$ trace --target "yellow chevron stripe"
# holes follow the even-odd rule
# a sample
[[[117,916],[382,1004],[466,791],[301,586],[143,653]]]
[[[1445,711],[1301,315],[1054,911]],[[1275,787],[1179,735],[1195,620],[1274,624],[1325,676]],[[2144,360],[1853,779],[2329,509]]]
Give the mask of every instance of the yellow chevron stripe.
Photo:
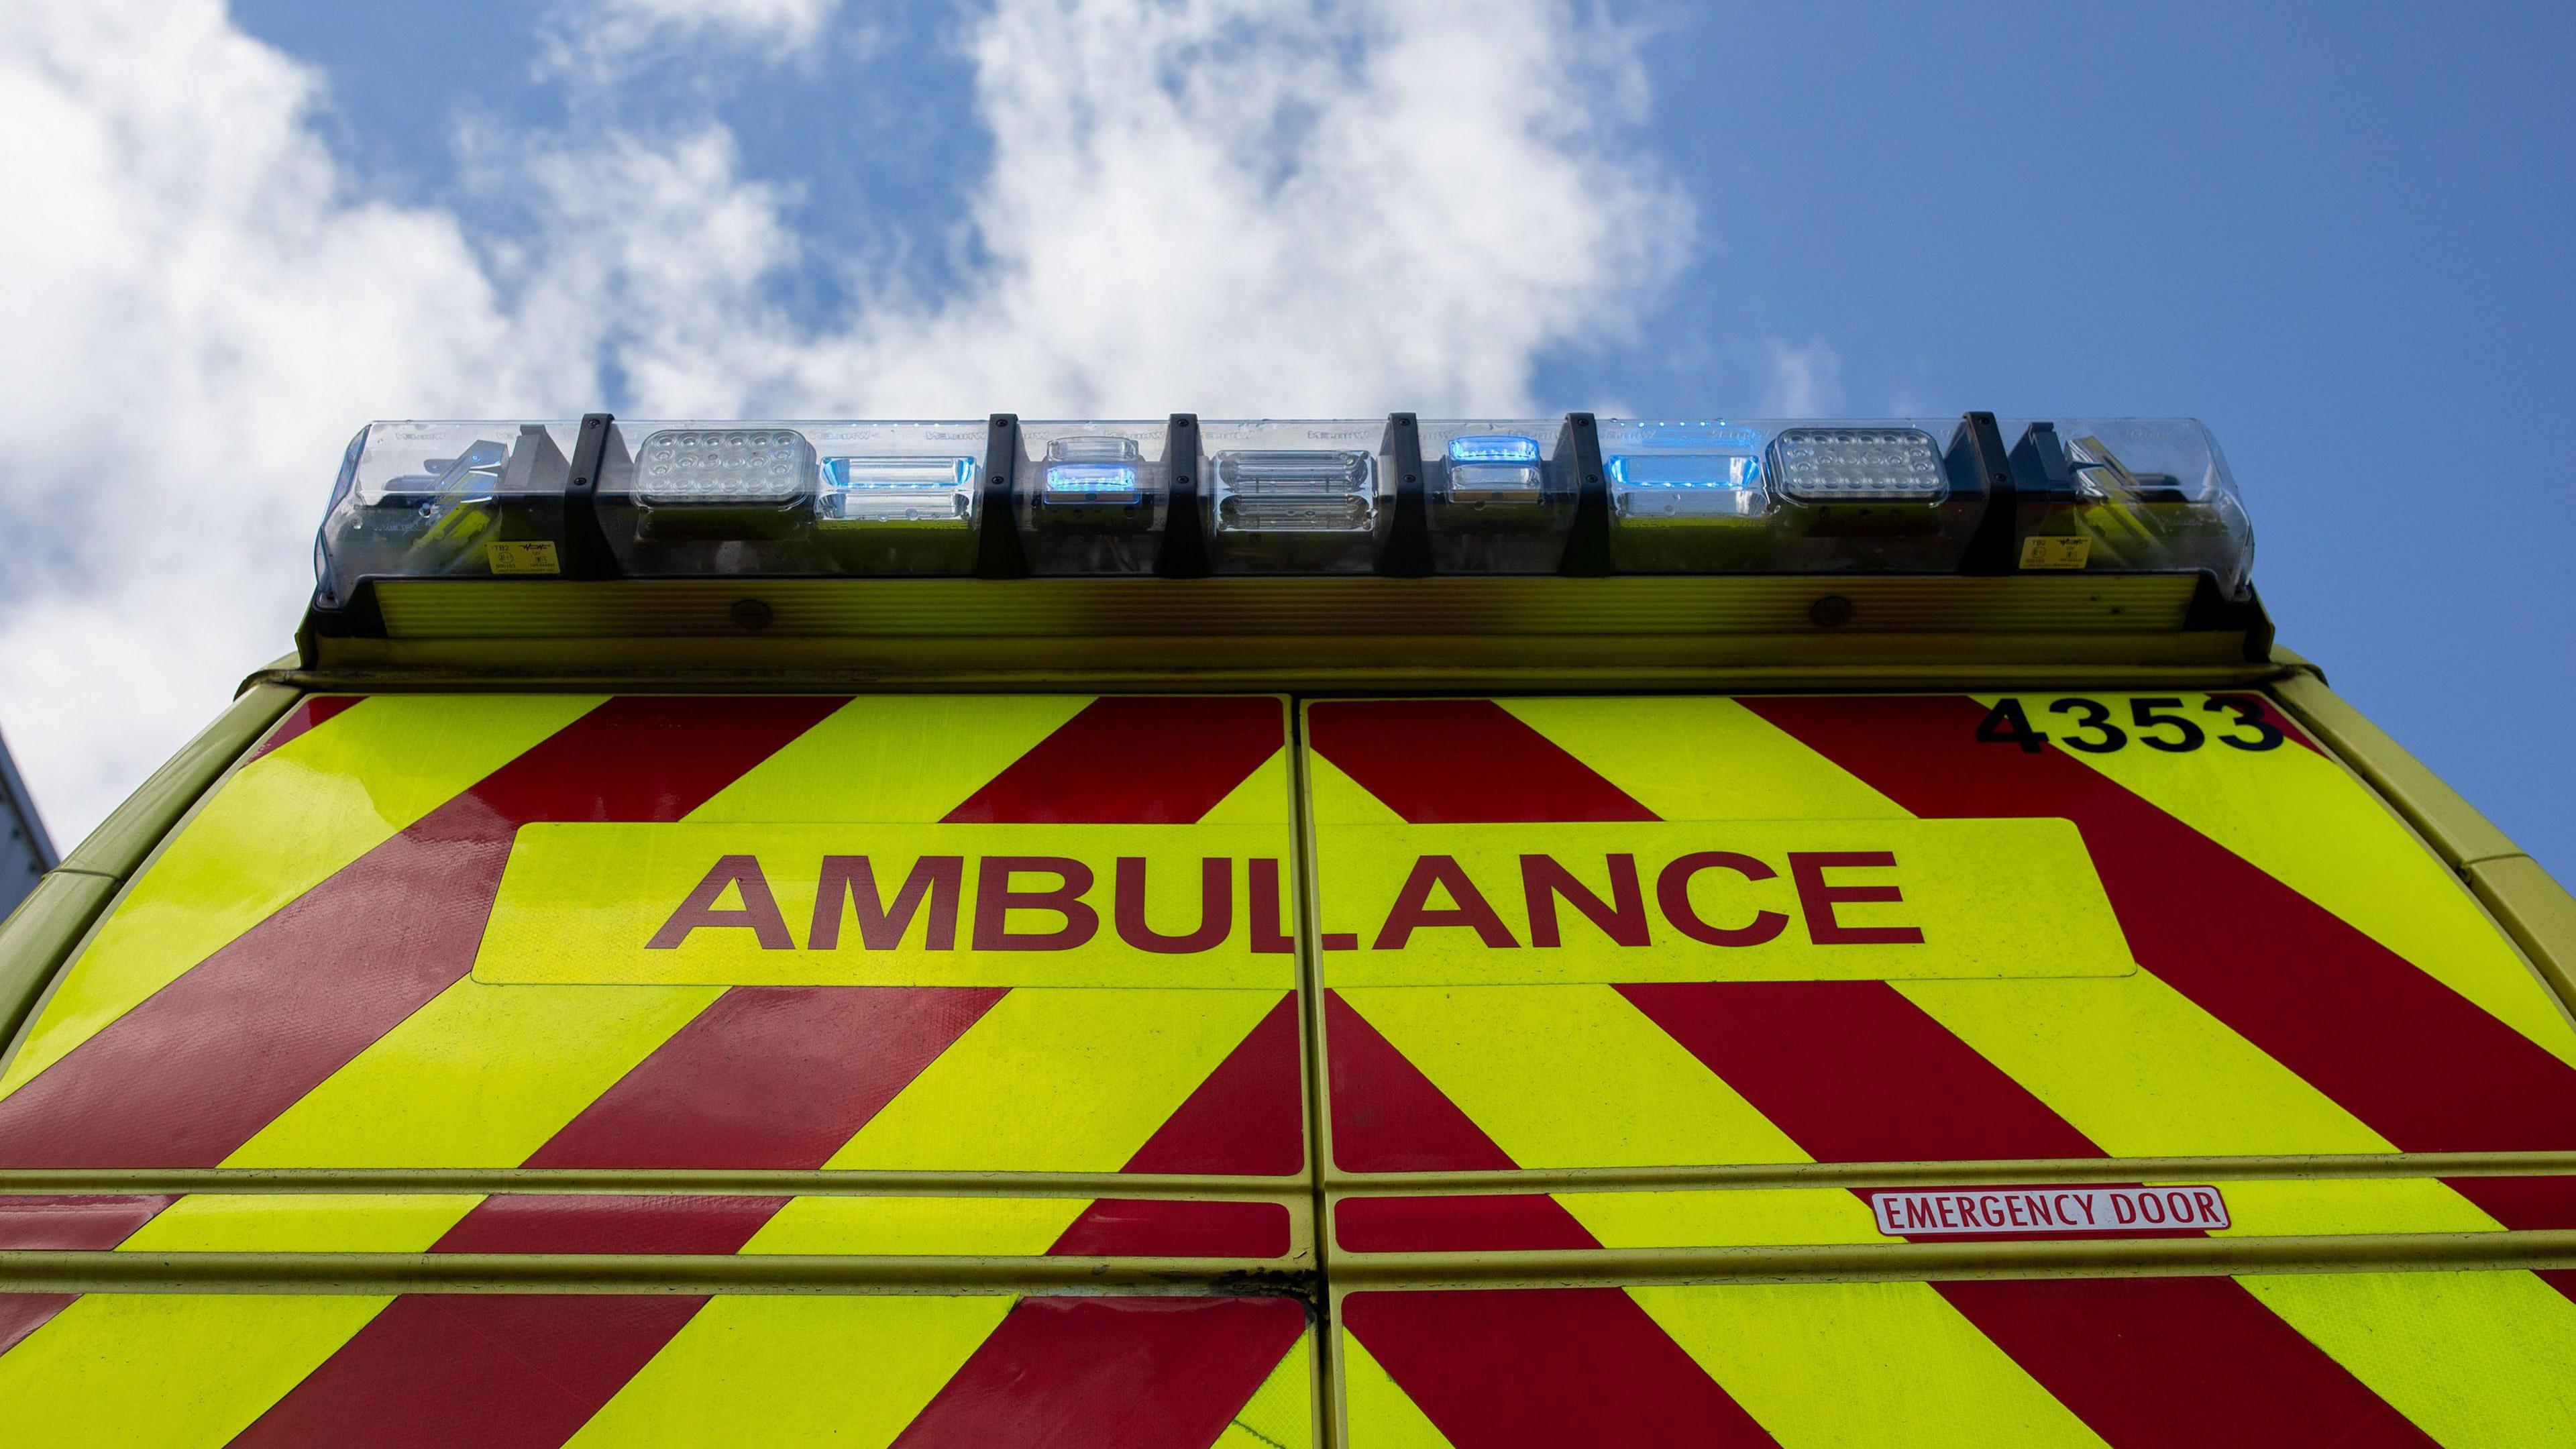
[[[2377,1274],[2249,1275],[2238,1280],[2263,1303],[2448,1449],[2561,1449],[2576,1442],[2576,1305],[2529,1272],[2409,1272]]]
[[[225,1160],[226,1167],[515,1167],[722,992],[720,987],[491,986],[461,979],[290,1107]]]
[[[816,1254],[1036,1256],[1045,1253],[1090,1203],[1084,1198],[985,1198],[801,1196],[793,1199],[750,1238],[741,1251],[746,1254]]]
[[[363,1328],[392,1299],[381,1295],[89,1294],[71,1304],[0,1358],[0,1426],[8,1443],[28,1446],[175,1449],[221,1446],[247,1426]]]
[[[1338,1343],[1349,1442],[1359,1449],[1453,1449],[1452,1445],[1394,1381],[1389,1373],[1368,1352],[1355,1334],[1341,1332]]]
[[[1129,1159],[1280,1000],[1279,992],[1097,988],[1019,988],[1004,997],[829,1160],[828,1168],[939,1171],[1116,1171]]]
[[[2576,1064],[2576,1030],[2548,990],[2486,916],[2456,875],[2435,858],[2398,817],[2341,764],[2293,744],[2253,754],[2216,743],[2178,754],[2134,746],[2101,754],[2067,752],[2362,931],[2569,1063]],[[2182,714],[2223,731],[2226,716],[2203,713],[2205,695],[2183,694]],[[2101,696],[2124,721],[2131,695]]]
[[[1309,750],[1305,757],[1309,819],[1317,825],[1362,824],[1381,825],[1401,825],[1404,819],[1323,755]]]
[[[1746,1189],[1560,1193],[1555,1197],[1607,1250],[1672,1247],[1863,1244],[1884,1242],[1870,1207],[1852,1192],[1838,1188],[1754,1188]]]
[[[1284,747],[1259,766],[1204,815],[1198,823],[1204,825],[1287,825],[1293,818],[1293,787],[1288,752]],[[1284,831],[1279,839],[1279,850],[1288,854],[1294,838]]]
[[[1895,983],[1898,990],[2114,1156],[2393,1152],[2395,1147],[2321,1092],[2143,968],[2132,977]]]
[[[1001,1322],[1014,1300],[1007,1297],[721,1295],[710,1300],[568,1443],[576,1449],[638,1449],[642,1446],[825,1445],[877,1449],[892,1443]]]
[[[1630,1296],[1786,1449],[1859,1449],[1863,1446],[1957,1446],[1961,1449],[2101,1449],[2102,1440],[1924,1282],[1887,1282],[1629,1289]]]
[[[1301,1333],[1249,1400],[1218,1437],[1211,1449],[1297,1449],[1315,1444],[1315,1383],[1310,1334]]]
[[[757,765],[690,813],[693,822],[936,822],[1089,704],[1091,696],[997,695],[869,695],[855,699]]]
[[[1348,989],[1341,995],[1522,1167],[1534,1169],[1808,1161],[1808,1154],[1609,986]]]
[[[2216,1236],[2259,1236],[2502,1231],[2502,1225],[2440,1180],[2430,1178],[2239,1180],[2219,1184],[2232,1226],[2214,1231]]]
[[[483,1199],[481,1194],[212,1194],[190,1194],[171,1205],[118,1246],[118,1252],[425,1252]]]
[[[367,698],[245,767],[221,787],[145,869],[62,980],[0,1083],[1,1098],[235,938],[601,702],[596,695],[386,695]]]
[[[1499,704],[1665,820],[1822,820],[1905,818],[1907,813],[1884,795],[1729,697],[1676,697],[1507,699]]]

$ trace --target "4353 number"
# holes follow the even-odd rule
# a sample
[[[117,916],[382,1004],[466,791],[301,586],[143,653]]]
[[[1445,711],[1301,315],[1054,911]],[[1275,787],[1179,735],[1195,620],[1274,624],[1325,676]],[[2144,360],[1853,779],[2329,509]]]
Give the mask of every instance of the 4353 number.
[[[2116,702],[2069,695],[2036,706],[2058,732],[2053,735],[2034,726],[2031,706],[2015,696],[1999,700],[1975,729],[1979,742],[2016,745],[2025,753],[2037,753],[2052,740],[2065,748],[2085,753],[2110,753],[2136,745],[2168,753],[2195,752],[2211,741],[2251,753],[2276,749],[2285,741],[2284,731],[2269,720],[2259,700],[2234,696],[2208,696],[2195,712],[2179,697],[2131,697],[2126,700],[2125,720]]]

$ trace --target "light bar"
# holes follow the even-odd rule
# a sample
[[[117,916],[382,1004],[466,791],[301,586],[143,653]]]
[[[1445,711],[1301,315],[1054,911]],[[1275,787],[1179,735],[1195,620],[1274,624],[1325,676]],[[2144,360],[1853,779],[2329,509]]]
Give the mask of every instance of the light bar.
[[[814,422],[394,422],[371,424],[350,446],[317,542],[318,608],[344,607],[369,579],[488,576],[603,578],[1268,574],[1999,574],[2068,571],[2206,574],[2227,599],[2243,594],[2253,540],[2235,485],[2209,433],[2190,419],[1604,419],[1563,418],[1092,421]]]

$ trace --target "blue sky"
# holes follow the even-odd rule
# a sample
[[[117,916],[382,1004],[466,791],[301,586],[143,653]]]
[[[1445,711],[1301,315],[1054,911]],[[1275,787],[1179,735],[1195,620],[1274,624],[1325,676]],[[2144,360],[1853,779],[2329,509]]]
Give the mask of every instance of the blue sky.
[[[1538,407],[1690,416],[1764,411],[2198,415],[2221,438],[2258,527],[2257,579],[2287,641],[2562,877],[2576,877],[2576,769],[2560,746],[2576,617],[2557,460],[2576,363],[2570,278],[2576,22],[2564,7],[1681,4],[1292,4],[1255,0],[1008,0],[997,7],[787,0],[570,0],[551,6],[241,1],[226,15],[174,1],[251,97],[291,72],[309,91],[283,110],[250,99],[191,126],[268,137],[270,176],[219,208],[253,248],[270,215],[298,217],[285,272],[331,275],[353,228],[404,258],[416,308],[371,311],[322,392],[320,436],[403,410],[565,411],[707,395],[707,412],[836,400],[845,412],[1136,404],[1142,411]],[[206,692],[159,718],[166,687],[125,690],[113,718],[48,713],[36,675],[61,655],[0,645],[0,714],[50,812],[81,829],[281,639],[290,596],[204,647]],[[244,536],[242,580],[297,575],[277,542],[309,527],[332,452],[279,423],[273,521]],[[1397,313],[1436,292],[1417,326],[1445,356],[1395,360],[1363,321],[1338,352],[1312,312]],[[1113,236],[1151,239],[1133,276],[1050,232],[1098,229],[1088,187],[1110,198]],[[1178,268],[1189,347],[1120,316],[1156,307],[1156,271]],[[66,593],[111,564],[60,538],[33,557]],[[1131,108],[1119,87],[1187,86],[1190,73],[1216,86],[1171,108]],[[1407,238],[1359,278],[1328,254],[1390,231]],[[1422,109],[1379,127],[1388,56]],[[1013,351],[1038,337],[1034,361],[922,360],[922,349]],[[90,42],[67,21],[15,43],[51,56]],[[1155,195],[1152,167],[1193,191],[1240,187],[1222,206]],[[191,374],[159,382],[210,408],[236,385]],[[1132,75],[1085,48],[1100,36],[1148,55]],[[567,307],[620,319],[603,333],[554,326]],[[1221,341],[1234,295],[1246,297],[1239,357]],[[442,296],[476,296],[451,348]],[[67,633],[94,649],[113,627],[81,614]],[[1213,158],[1181,143],[1193,130],[1220,133]],[[45,488],[0,474],[23,505]]]

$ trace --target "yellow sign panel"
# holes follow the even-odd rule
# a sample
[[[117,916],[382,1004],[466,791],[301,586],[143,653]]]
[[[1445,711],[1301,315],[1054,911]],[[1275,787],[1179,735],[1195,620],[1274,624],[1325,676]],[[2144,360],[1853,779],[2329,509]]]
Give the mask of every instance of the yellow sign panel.
[[[1319,934],[1325,983],[1336,987],[1782,980],[1898,980],[2129,975],[2137,969],[2077,828],[2063,818],[1587,824],[1319,825]]]
[[[483,983],[1294,988],[1296,972],[1286,904],[1291,891],[1276,826],[540,823],[520,828],[473,969]]]

